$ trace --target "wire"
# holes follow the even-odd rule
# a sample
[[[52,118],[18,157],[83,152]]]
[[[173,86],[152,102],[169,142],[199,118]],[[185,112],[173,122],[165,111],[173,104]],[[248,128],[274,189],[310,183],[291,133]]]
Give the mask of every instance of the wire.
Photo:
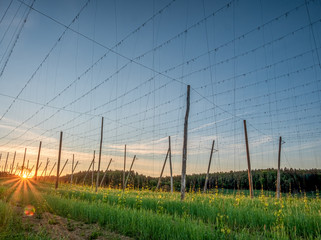
[[[2,115],[0,118],[0,122],[3,119],[10,110],[14,104],[16,100],[22,93],[32,80],[42,66],[49,57],[52,52],[56,47],[63,37],[67,31],[67,28],[66,28],[59,37],[54,44],[45,57],[41,62],[37,68],[33,73],[29,79],[27,81],[23,87],[19,92],[16,97],[11,103],[6,110]],[[77,14],[72,20],[69,24],[68,27],[70,27],[79,17],[82,11],[84,10],[91,0],[87,0],[87,1]],[[33,4],[35,0],[33,2],[31,6],[30,6],[23,2],[19,0],[18,1],[29,7],[29,11],[27,17],[32,9],[33,9]],[[0,75],[0,77],[1,77],[3,70]]]
[[[3,20],[7,13],[7,12],[9,9],[13,1],[14,0],[11,0],[3,15],[0,20],[0,24],[1,24]]]
[[[312,23],[310,12],[308,6],[308,2],[309,1],[305,0],[305,5],[309,21],[309,24],[311,31],[314,43],[315,48],[317,48],[317,46],[315,34],[313,27],[313,21]],[[319,53],[320,52],[316,51],[318,62],[320,68],[321,70],[321,63]]]
[[[20,27],[18,27],[17,32],[14,39],[13,38],[13,43],[9,50],[9,51],[8,55],[4,58],[2,58],[6,60],[5,61],[1,69],[0,74],[0,80],[4,72],[12,54],[17,43],[21,33],[27,20],[29,15],[31,11],[31,8],[29,8],[26,15],[22,21],[22,18],[20,23],[21,23]],[[35,0],[32,1],[31,7],[32,7],[35,1]],[[2,119],[1,117],[0,120]]]

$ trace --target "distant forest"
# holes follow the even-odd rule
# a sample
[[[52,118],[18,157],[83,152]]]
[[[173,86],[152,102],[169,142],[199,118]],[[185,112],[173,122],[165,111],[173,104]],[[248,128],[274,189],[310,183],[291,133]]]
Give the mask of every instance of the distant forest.
[[[285,193],[291,192],[292,193],[317,191],[321,189],[321,169],[315,169],[306,170],[296,169],[288,169],[286,168],[281,170],[281,191]],[[248,190],[248,178],[247,171],[240,171],[234,172],[229,172],[212,173],[209,177],[208,189],[212,190],[216,188],[222,189],[241,190]],[[274,169],[266,169],[264,170],[253,170],[252,173],[253,185],[254,189],[259,190],[263,189],[270,191],[276,191],[276,185],[277,171]],[[132,171],[128,183],[128,187],[137,189],[146,188],[154,190],[157,187],[158,177],[151,177],[136,173]],[[206,174],[193,174],[191,175],[187,175],[186,182],[187,191],[202,191],[204,187]],[[123,179],[123,171],[108,171],[102,185],[114,188],[121,188]],[[87,172],[79,172],[74,175],[74,182],[81,184],[91,185],[92,173],[89,172],[84,183],[84,178]],[[170,191],[170,177],[163,177],[161,183],[162,190],[166,191]],[[180,176],[173,176],[174,188],[178,192],[180,188]],[[64,182],[70,182],[70,175],[67,175],[60,178]],[[100,175],[100,182],[104,174],[101,170]],[[97,170],[94,174],[94,181],[96,181]],[[126,172],[126,177],[128,173]]]

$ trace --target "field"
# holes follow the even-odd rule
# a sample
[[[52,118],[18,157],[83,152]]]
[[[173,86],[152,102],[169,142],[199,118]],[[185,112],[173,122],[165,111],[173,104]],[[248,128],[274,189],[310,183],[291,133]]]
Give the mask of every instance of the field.
[[[260,239],[321,239],[321,202],[317,191],[312,197],[305,194],[283,196],[279,201],[269,192],[256,192],[256,198],[250,199],[244,192],[238,191],[229,194],[224,190],[216,188],[208,194],[196,193],[187,193],[185,201],[180,201],[180,193],[154,192],[147,189],[138,191],[128,189],[124,192],[117,189],[102,188],[96,194],[91,187],[82,186],[60,185],[58,190],[54,190],[54,185],[50,183],[39,183],[32,180],[20,180],[20,178],[1,178],[0,183],[0,239]]]

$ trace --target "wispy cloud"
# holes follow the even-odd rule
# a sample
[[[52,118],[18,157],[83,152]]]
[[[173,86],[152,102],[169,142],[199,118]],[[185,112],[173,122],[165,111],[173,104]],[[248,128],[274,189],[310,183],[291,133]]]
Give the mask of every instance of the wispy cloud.
[[[231,119],[234,117],[228,117],[230,118],[226,118],[221,120],[216,121],[201,125],[201,126],[195,128],[190,130],[189,132],[192,133],[205,128],[212,126],[221,122],[223,122]]]

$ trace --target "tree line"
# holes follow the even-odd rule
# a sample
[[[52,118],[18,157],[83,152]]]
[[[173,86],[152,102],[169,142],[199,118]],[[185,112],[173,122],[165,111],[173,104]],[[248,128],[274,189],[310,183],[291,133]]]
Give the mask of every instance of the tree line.
[[[307,170],[299,169],[285,168],[281,170],[281,191],[285,193],[291,192],[292,193],[318,191],[321,187],[321,169],[311,169]],[[211,173],[209,176],[208,187],[209,190],[218,189],[247,190],[249,188],[248,181],[248,175],[247,171],[232,171],[228,172]],[[259,190],[276,191],[276,186],[277,172],[274,168],[270,169],[252,170],[253,189]],[[158,181],[158,177],[152,177],[143,175],[133,171],[132,170],[127,187],[135,189],[148,189],[155,190]],[[187,191],[202,191],[204,187],[206,174],[194,174],[186,176],[186,185]],[[121,188],[123,180],[123,172],[118,170],[113,171],[108,171],[104,180],[103,186],[108,186],[112,188]],[[81,184],[91,185],[92,174],[90,171],[84,182],[85,170],[74,174],[74,182]],[[163,191],[170,191],[170,177],[162,177],[161,187]],[[180,184],[181,176],[173,176],[174,190],[179,191],[180,189]],[[70,182],[70,175],[60,177],[63,182]],[[94,173],[94,181],[96,181],[97,170]],[[100,182],[104,173],[101,170],[100,175]],[[127,170],[126,175],[127,177],[128,172]]]

